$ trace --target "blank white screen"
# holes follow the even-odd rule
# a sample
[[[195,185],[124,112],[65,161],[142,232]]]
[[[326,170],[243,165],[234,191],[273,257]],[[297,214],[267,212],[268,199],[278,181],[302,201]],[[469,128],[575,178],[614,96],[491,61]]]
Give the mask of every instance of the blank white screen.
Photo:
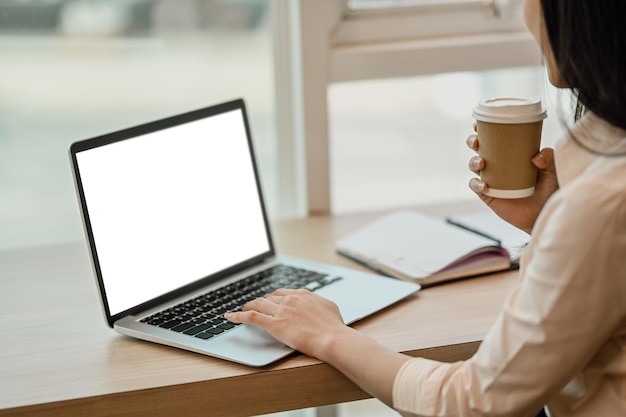
[[[80,152],[76,156],[111,316],[115,314],[255,256],[268,251],[269,245],[242,113],[236,110],[230,112],[100,147]]]

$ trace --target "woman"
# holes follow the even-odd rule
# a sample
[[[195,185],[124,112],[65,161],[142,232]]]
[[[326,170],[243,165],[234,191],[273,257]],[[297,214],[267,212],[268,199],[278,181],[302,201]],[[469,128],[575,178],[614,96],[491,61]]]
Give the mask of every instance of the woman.
[[[251,301],[242,312],[227,315],[228,320],[258,325],[295,349],[331,364],[368,392],[405,415],[434,416],[534,416],[545,405],[550,416],[626,416],[626,261],[626,113],[626,3],[621,1],[573,0],[524,0],[524,14],[528,28],[542,49],[551,83],[560,88],[571,88],[579,99],[578,121],[553,151],[545,148],[532,160],[539,169],[537,190],[532,197],[518,200],[493,199],[482,194],[488,185],[474,178],[469,187],[499,215],[518,227],[531,232],[533,237],[522,258],[519,286],[507,298],[504,309],[474,356],[466,361],[448,364],[391,352],[343,323],[336,305],[307,291],[279,290],[267,298]],[[476,173],[486,163],[477,156],[470,161],[470,168]],[[467,143],[476,150],[480,143],[474,134]]]

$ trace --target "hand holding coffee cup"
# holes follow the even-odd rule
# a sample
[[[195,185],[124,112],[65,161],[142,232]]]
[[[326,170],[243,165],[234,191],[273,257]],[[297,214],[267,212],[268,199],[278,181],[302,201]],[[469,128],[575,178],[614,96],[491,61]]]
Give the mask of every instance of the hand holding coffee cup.
[[[488,188],[484,193],[491,197],[509,199],[524,198],[533,195],[537,178],[537,169],[531,159],[539,152],[543,122],[546,117],[546,112],[543,108],[540,100],[521,98],[494,98],[481,101],[474,109],[473,116],[476,120],[477,133],[480,143],[478,154],[485,162],[485,166],[480,172],[481,180],[487,184]]]

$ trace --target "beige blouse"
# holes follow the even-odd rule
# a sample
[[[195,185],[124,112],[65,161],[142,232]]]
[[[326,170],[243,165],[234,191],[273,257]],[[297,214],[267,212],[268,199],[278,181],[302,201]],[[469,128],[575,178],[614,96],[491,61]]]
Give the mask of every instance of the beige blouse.
[[[406,363],[396,375],[393,393],[394,408],[406,416],[534,416],[545,404],[550,417],[581,416],[597,417],[626,416],[626,156],[616,157],[596,156],[575,143],[568,134],[556,147],[555,154],[560,189],[548,200],[532,231],[533,238],[522,257],[519,286],[510,293],[497,320],[474,356],[467,361],[448,364],[417,358]],[[592,114],[587,114],[572,130],[578,141],[597,149],[626,152],[626,132],[614,127]]]

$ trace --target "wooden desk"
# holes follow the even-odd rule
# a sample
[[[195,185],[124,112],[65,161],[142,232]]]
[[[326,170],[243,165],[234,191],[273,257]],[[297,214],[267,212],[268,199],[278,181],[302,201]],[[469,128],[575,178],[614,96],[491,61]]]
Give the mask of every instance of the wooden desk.
[[[366,394],[328,365],[298,354],[268,368],[256,369],[119,335],[105,327],[85,246],[81,243],[0,252],[0,324],[2,331],[0,350],[0,416],[201,416],[245,416],[318,406],[367,398]],[[415,297],[354,326],[393,350],[448,362],[470,357],[495,319],[506,294],[516,284],[516,273],[510,272],[447,284],[422,291]],[[358,268],[354,263],[334,254],[333,241],[376,217],[372,214],[338,217],[317,217],[279,222],[273,227],[278,249],[283,253]],[[423,211],[441,215],[441,208],[432,207]],[[454,206],[446,206],[447,213],[454,212]]]

